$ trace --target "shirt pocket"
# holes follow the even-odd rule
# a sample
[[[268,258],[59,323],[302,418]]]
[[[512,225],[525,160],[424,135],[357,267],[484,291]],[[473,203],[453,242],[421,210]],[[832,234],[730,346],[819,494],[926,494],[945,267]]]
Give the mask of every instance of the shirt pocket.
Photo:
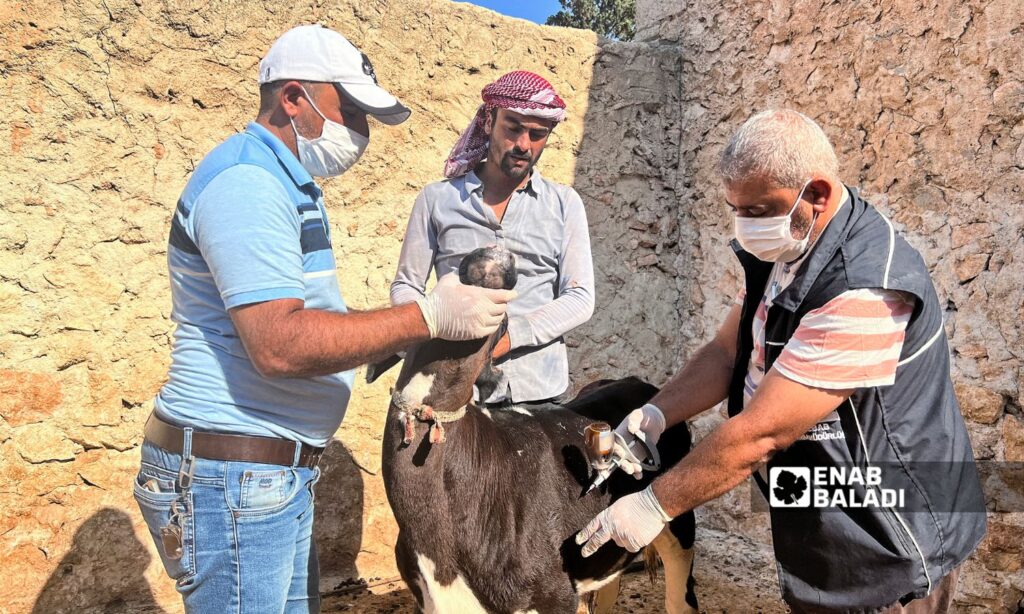
[[[495,230],[483,225],[474,225],[468,221],[454,221],[439,229],[437,240],[437,251],[434,264],[438,278],[449,272],[458,270],[461,259],[476,249],[492,245],[504,245],[504,239],[497,236]]]
[[[564,228],[560,221],[541,215],[534,219],[525,220],[511,232],[507,239],[506,247],[517,256],[517,264],[522,263],[521,268],[531,269],[535,272],[547,271],[553,273],[557,271],[564,233]]]

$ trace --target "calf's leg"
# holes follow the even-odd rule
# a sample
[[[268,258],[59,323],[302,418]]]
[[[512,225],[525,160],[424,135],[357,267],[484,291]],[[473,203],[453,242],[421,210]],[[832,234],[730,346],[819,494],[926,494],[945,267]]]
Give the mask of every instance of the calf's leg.
[[[400,531],[398,536],[395,548],[396,560],[396,565],[403,580],[416,600],[417,612],[421,614],[425,611],[424,607],[425,603],[425,597],[422,592],[419,576],[419,571],[415,560],[415,556],[408,544],[403,538]]]
[[[596,591],[595,591],[591,607],[590,614],[609,614],[612,612],[620,591],[620,583],[621,575],[617,575],[614,579]]]
[[[659,534],[652,544],[655,548],[664,565],[666,592],[665,598],[666,612],[670,614],[696,614],[698,605],[694,589],[694,582],[692,574],[693,564],[693,545],[694,521],[692,512],[675,519]]]

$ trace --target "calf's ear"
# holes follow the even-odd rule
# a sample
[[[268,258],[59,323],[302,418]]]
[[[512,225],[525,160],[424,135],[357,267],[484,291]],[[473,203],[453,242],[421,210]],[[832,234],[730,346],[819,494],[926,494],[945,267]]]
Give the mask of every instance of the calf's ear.
[[[484,366],[475,383],[479,393],[479,397],[481,405],[493,394],[499,382],[501,374],[501,370],[495,367],[489,358]]]
[[[367,366],[366,375],[366,379],[367,383],[372,383],[384,373],[400,362],[402,359],[399,355],[395,354],[385,359]]]

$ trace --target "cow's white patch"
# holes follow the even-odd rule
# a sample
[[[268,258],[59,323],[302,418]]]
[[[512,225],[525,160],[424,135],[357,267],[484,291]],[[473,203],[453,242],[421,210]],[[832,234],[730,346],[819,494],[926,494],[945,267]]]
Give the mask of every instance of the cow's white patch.
[[[686,598],[688,590],[688,579],[692,573],[693,557],[693,549],[684,549],[667,525],[652,543],[663,563],[666,586],[665,597],[666,613],[671,614],[695,614],[696,610],[687,603]]]
[[[431,390],[435,377],[433,374],[427,375],[416,373],[410,379],[408,383],[394,394],[394,400],[398,408],[404,410],[413,410],[423,405]]]
[[[424,611],[428,614],[434,614],[463,613],[472,614],[476,613],[485,614],[486,610],[476,597],[461,575],[457,575],[454,581],[447,586],[442,586],[435,578],[436,567],[435,563],[425,556],[417,553],[416,558],[421,578],[417,580],[424,599]]]
[[[512,411],[528,416],[534,415],[528,410],[524,408],[517,406],[511,406],[509,409]]]
[[[607,585],[615,580],[620,575],[621,571],[620,571],[604,578],[598,579],[597,578],[580,580],[575,582],[577,592],[582,594],[597,590]]]
[[[588,597],[591,602],[591,607],[590,614],[613,614],[616,610],[615,605],[620,592],[620,585],[621,575],[616,574],[612,581],[598,589],[592,593],[593,597]]]
[[[485,409],[481,409],[481,413],[482,413],[488,418],[493,420],[493,417],[489,409],[483,408]]]

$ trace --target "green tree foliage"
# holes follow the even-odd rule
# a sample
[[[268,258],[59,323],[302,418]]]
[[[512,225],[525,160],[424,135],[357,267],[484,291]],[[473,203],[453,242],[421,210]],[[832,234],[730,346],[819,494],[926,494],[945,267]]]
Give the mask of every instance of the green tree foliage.
[[[563,9],[547,19],[546,24],[592,30],[602,36],[619,40],[631,40],[635,33],[635,0],[559,0]]]

